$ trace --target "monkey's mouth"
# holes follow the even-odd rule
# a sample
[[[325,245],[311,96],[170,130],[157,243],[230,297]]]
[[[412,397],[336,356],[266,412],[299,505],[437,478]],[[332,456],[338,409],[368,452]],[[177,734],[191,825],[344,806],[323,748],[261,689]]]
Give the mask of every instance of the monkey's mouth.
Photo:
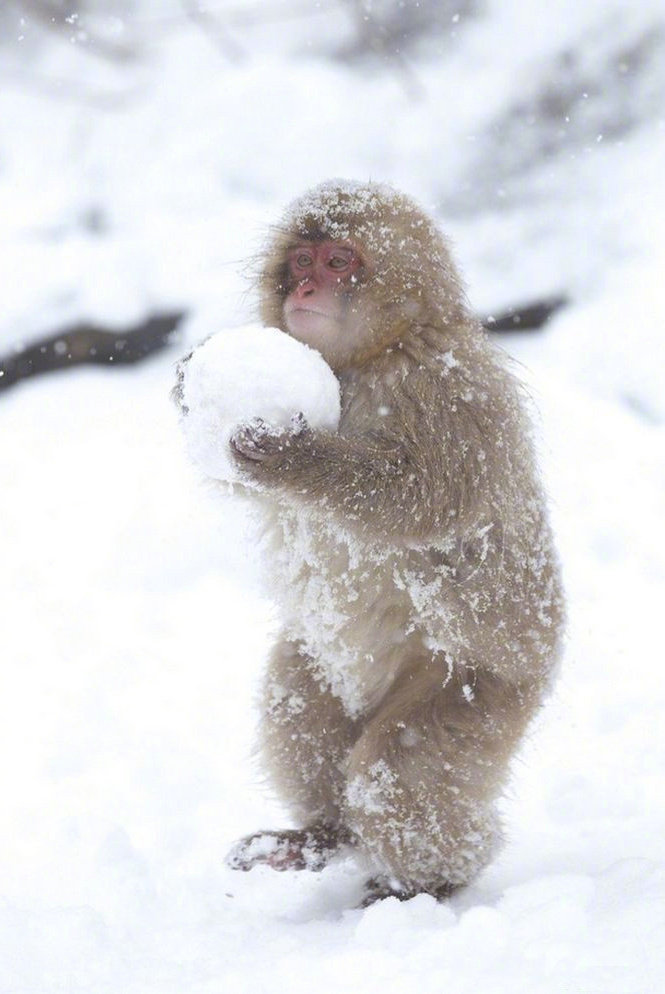
[[[333,315],[326,311],[310,307],[302,306],[296,306],[289,309],[288,313],[291,314],[297,313],[310,314],[331,318]]]

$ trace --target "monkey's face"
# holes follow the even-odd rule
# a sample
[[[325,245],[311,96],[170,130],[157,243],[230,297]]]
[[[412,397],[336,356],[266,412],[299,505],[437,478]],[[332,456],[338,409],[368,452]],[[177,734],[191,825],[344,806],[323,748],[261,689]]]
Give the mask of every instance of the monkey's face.
[[[318,350],[336,373],[343,373],[383,354],[409,335],[425,327],[454,326],[468,319],[462,284],[451,261],[447,245],[428,216],[408,197],[380,184],[334,180],[312,189],[287,208],[264,250],[259,273],[260,318],[265,325],[277,327]]]
[[[289,333],[298,340],[317,349],[328,359],[338,360],[355,347],[354,337],[358,322],[353,301],[363,263],[357,251],[349,242],[326,240],[319,242],[303,242],[289,250],[287,260],[289,288],[283,304],[284,322]]]

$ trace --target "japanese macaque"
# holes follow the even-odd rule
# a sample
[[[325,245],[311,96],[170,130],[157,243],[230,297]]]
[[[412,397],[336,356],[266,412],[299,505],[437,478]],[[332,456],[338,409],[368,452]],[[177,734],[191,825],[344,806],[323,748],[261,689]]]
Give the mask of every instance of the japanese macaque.
[[[446,244],[430,218],[408,197],[382,185],[329,182],[308,193],[288,209],[266,251],[260,277],[261,319],[320,351],[339,378],[343,408],[338,432],[313,430],[301,422],[290,431],[273,432],[256,423],[239,427],[232,439],[235,458],[265,518],[269,572],[284,628],[268,664],[261,699],[260,753],[267,775],[299,828],[254,834],[235,845],[227,860],[242,870],[261,862],[276,868],[322,868],[340,846],[352,847],[368,879],[367,901],[392,893],[403,899],[422,891],[441,898],[474,879],[494,855],[502,837],[495,804],[506,783],[511,758],[549,688],[560,652],[563,611],[559,575],[521,389],[469,310]]]

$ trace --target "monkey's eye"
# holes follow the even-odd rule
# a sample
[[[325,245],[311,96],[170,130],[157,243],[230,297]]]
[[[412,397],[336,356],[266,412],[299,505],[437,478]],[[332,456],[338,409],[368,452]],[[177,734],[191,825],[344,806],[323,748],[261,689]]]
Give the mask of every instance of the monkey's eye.
[[[295,262],[298,268],[307,268],[313,264],[313,260],[312,256],[306,253],[301,253],[297,255]]]
[[[332,256],[329,261],[328,264],[330,268],[337,271],[341,271],[348,267],[350,259],[344,256]]]

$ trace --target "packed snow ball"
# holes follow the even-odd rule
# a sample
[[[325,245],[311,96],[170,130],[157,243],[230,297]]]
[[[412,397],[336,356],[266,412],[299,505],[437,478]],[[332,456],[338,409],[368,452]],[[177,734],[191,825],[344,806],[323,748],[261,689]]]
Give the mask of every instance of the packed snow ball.
[[[230,448],[230,438],[238,427],[260,417],[270,428],[290,430],[294,418],[301,413],[311,428],[336,430],[340,415],[340,393],[338,380],[321,355],[278,329],[253,324],[219,331],[196,349],[183,369],[181,401],[185,414],[182,423],[189,455],[205,474],[215,479],[231,482],[241,479]]]

